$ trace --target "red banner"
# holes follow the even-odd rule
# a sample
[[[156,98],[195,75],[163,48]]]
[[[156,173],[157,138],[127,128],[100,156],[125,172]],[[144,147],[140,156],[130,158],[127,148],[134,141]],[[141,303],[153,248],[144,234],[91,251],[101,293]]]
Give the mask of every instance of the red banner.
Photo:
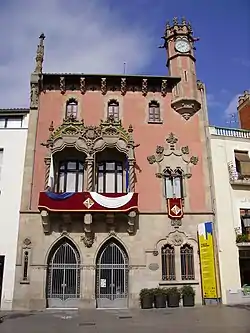
[[[168,198],[167,201],[168,216],[171,218],[176,219],[181,219],[183,216],[183,208],[182,199],[180,198]]]

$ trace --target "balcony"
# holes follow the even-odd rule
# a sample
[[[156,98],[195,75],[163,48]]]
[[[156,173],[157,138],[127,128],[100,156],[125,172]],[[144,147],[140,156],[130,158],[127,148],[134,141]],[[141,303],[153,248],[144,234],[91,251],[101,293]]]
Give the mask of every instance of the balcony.
[[[67,220],[67,224],[72,224],[72,221],[77,217],[83,220],[85,235],[85,237],[87,233],[89,237],[92,232],[91,227],[93,219],[97,220],[101,218],[103,220],[108,224],[110,229],[115,228],[115,221],[118,216],[121,221],[126,218],[128,225],[127,231],[130,234],[134,233],[135,221],[138,214],[138,194],[130,192],[128,193],[116,193],[102,194],[95,192],[75,192],[64,193],[44,192],[40,192],[38,207],[41,213],[42,221],[45,234],[50,232],[51,223],[54,217],[60,215],[60,219]]]
[[[213,128],[212,125],[209,129],[211,135],[221,136],[238,138],[245,139],[249,139],[250,137],[250,131],[248,130],[238,129],[230,128],[218,127],[214,126]]]
[[[237,171],[236,167],[235,167],[233,162],[232,161],[228,163],[229,179],[231,185],[237,185],[250,186],[250,175],[243,175]]]

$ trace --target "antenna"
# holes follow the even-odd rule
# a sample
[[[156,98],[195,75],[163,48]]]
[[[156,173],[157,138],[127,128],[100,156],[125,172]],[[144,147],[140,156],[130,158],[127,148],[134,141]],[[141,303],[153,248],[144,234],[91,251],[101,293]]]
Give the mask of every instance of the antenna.
[[[227,123],[228,127],[233,128],[237,128],[239,124],[238,121],[237,113],[235,113],[237,112],[233,113],[229,115],[228,114],[228,119],[226,123]]]
[[[126,62],[124,62],[123,65],[123,74],[126,74]]]

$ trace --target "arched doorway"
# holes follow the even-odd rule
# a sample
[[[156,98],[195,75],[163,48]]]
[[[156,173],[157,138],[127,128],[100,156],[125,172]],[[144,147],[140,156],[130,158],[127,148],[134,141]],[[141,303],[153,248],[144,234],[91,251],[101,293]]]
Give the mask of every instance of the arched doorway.
[[[119,242],[114,239],[111,239],[102,246],[99,251],[97,256],[96,263],[96,306],[99,308],[127,308],[128,304],[128,275],[129,271],[128,260],[128,256],[125,249]]]
[[[52,308],[69,308],[78,307],[78,303],[80,296],[80,256],[76,248],[72,242],[68,239],[64,238],[53,247],[49,256],[48,261],[47,280],[46,291],[47,303],[47,307]]]

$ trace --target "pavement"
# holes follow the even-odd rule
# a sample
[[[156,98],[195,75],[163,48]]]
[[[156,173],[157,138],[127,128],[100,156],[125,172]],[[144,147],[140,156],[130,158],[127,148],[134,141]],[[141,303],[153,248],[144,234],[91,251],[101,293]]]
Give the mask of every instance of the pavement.
[[[125,333],[196,333],[250,333],[250,306],[218,306],[209,306],[189,308],[174,308],[143,310],[138,309],[120,310],[54,310],[47,310],[40,312],[12,312],[0,313],[0,333],[60,333],[76,333],[80,332],[89,333],[110,333],[114,332]]]

